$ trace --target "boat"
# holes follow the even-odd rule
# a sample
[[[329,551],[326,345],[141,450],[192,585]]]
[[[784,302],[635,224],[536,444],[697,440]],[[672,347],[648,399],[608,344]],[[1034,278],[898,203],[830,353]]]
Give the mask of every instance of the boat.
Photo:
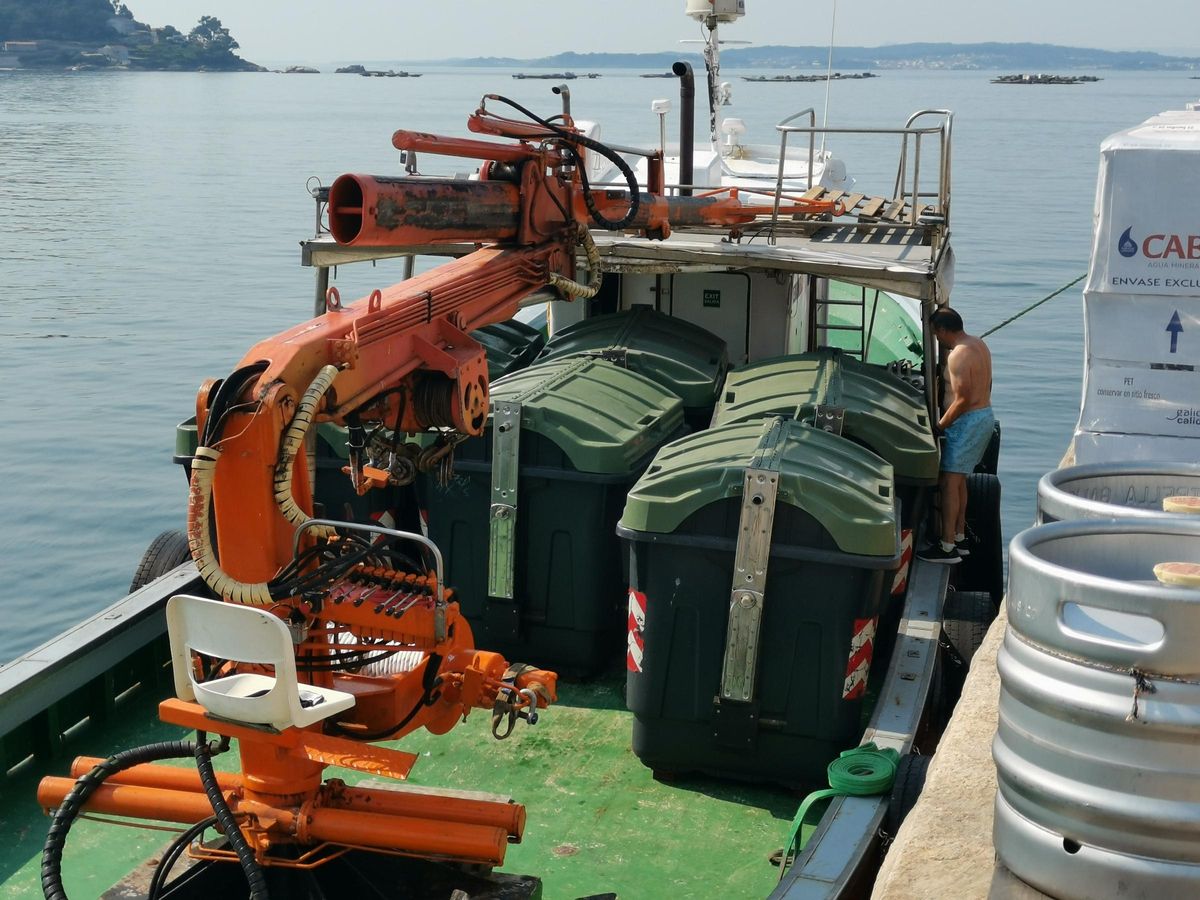
[[[566,91],[551,115],[518,121],[519,106],[489,94],[468,124],[488,142],[396,131],[397,150],[480,159],[475,180],[346,175],[313,192],[321,227],[302,244],[301,263],[315,270],[315,318],[258,345],[228,379],[202,387],[198,420],[180,424],[175,457],[190,473],[189,539],[168,531],[147,550],[129,597],[0,671],[5,771],[55,813],[42,864],[48,894],[115,891],[179,897],[268,884],[274,896],[337,896],[407,887],[480,896],[851,896],[871,881],[884,845],[911,806],[955,692],[955,643],[991,611],[992,566],[1001,561],[994,451],[978,476],[976,563],[951,569],[912,558],[936,475],[936,351],[927,316],[949,300],[952,114],[924,109],[895,127],[839,128],[900,150],[891,193],[857,193],[808,109],[782,118],[773,156],[727,120],[719,129],[718,29],[744,15],[742,0],[689,0],[686,11],[706,27],[710,147],[693,148],[691,67],[680,63],[681,139],[675,148],[606,144],[599,123],[574,118]],[[328,283],[332,267],[421,256],[447,261],[350,305]],[[165,849],[87,821],[68,833],[80,808],[94,815],[148,818],[184,829]],[[194,745],[138,750],[107,766],[63,757],[177,740],[180,726],[202,733]],[[39,853],[10,865],[15,890],[37,878]],[[168,753],[196,755],[198,773],[155,764]]]
[[[1020,84],[1029,85],[1034,84],[1071,85],[1098,82],[1103,79],[1096,76],[1075,76],[1053,75],[1039,73],[1035,74],[1022,73],[1018,74],[1003,75],[990,80],[992,84]]]
[[[1192,822],[1200,801],[1191,750],[1198,738],[1193,652],[1172,658],[1179,637],[1195,627],[1197,580],[1177,575],[1200,561],[1195,495],[1200,493],[1195,378],[1200,280],[1188,232],[1197,190],[1176,181],[1200,159],[1199,102],[1154,116],[1104,139],[1100,151],[1091,257],[1081,297],[1084,320],[1083,382],[1077,423],[1064,433],[1063,459],[1038,483],[1036,518],[1010,545],[1008,597],[974,657],[962,697],[928,773],[926,787],[877,880],[875,897],[938,896],[951,884],[957,897],[1196,896],[1200,883]],[[1162,198],[1147,208],[1134,194]],[[1158,636],[1137,627],[1154,623]]]
[[[512,77],[516,79],[574,80],[580,77],[575,73],[567,71],[559,73],[514,73]],[[585,77],[599,77],[589,75]]]
[[[818,82],[832,80],[860,80],[880,77],[875,73],[871,72],[852,73],[844,75],[838,71],[830,74],[757,76],[741,76],[744,81],[759,83],[766,82],[801,83]]]

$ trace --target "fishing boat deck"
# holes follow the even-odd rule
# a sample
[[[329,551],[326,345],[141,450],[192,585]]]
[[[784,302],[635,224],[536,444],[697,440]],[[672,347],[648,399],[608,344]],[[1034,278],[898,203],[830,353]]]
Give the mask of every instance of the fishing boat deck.
[[[507,742],[492,739],[488,714],[479,710],[446,737],[417,732],[396,745],[420,756],[409,782],[416,784],[510,795],[527,807],[528,823],[523,842],[510,847],[503,871],[541,876],[547,899],[614,893],[622,897],[646,896],[646,884],[660,885],[665,896],[767,896],[779,876],[766,854],[783,843],[799,799],[794,791],[691,777],[662,783],[634,757],[629,745],[631,715],[623,707],[624,672],[592,682],[561,685],[561,698],[536,727],[521,727]],[[170,836],[161,831],[115,830],[110,823],[80,820],[72,830],[64,865],[68,896],[95,897],[157,856]],[[49,822],[33,799],[40,770],[25,777],[17,776],[0,785],[0,828],[11,837],[0,851],[0,898],[11,900],[39,895],[41,849]],[[149,742],[182,738],[181,730],[155,721],[153,704],[148,697],[118,723],[77,744],[83,751],[99,756]],[[218,769],[236,770],[237,754],[217,758]],[[333,773],[351,783],[359,780],[353,772],[338,770]],[[67,768],[65,759],[54,767],[59,774]]]

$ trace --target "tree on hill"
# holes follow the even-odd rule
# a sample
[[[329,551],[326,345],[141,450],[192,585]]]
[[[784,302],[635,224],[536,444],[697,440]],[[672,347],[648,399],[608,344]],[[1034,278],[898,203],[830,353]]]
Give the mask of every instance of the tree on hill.
[[[190,42],[194,42],[206,52],[217,53],[228,53],[239,48],[239,44],[231,35],[228,29],[223,26],[219,18],[211,16],[202,16],[198,23],[189,34],[188,38]]]

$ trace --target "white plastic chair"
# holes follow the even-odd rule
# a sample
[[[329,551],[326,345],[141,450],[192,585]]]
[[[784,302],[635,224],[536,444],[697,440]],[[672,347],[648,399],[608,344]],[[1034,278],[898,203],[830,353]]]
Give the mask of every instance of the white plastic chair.
[[[298,682],[291,634],[281,619],[264,609],[185,595],[171,596],[166,608],[176,694],[182,700],[194,700],[213,716],[239,723],[270,726],[279,731],[291,727],[302,728],[352,707],[356,701],[352,694]],[[220,659],[274,666],[275,676],[241,673],[202,682],[195,680],[192,651]]]

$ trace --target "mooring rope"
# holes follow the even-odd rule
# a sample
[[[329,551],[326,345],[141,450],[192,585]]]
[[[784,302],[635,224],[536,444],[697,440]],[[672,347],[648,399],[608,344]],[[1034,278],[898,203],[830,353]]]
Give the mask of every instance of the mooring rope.
[[[1063,286],[985,332],[979,337],[986,337],[1025,315],[1045,303],[1067,290],[1085,278],[1087,273],[1084,273]]]

